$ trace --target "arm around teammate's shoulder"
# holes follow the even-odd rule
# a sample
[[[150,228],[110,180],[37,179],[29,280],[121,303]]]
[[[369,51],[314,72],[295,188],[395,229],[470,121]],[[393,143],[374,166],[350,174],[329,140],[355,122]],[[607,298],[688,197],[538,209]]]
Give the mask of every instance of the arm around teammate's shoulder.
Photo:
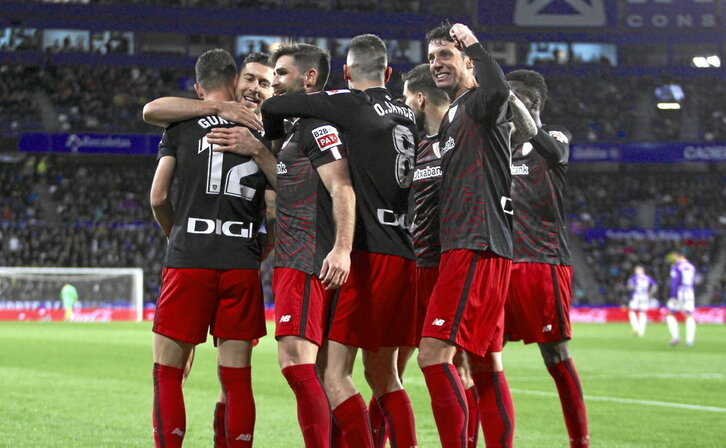
[[[253,129],[262,129],[262,123],[254,114],[239,103],[231,101],[202,100],[176,97],[162,97],[147,103],[143,109],[143,117],[144,121],[155,126],[166,127],[171,123],[177,122],[210,115],[217,115],[227,120],[247,126]]]

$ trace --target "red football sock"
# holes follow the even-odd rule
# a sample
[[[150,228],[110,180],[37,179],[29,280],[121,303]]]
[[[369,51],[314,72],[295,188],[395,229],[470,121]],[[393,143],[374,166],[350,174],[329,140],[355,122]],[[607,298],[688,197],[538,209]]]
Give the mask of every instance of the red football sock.
[[[473,386],[465,390],[469,414],[467,426],[467,448],[475,448],[478,440],[479,423],[478,396],[477,391],[475,386]]]
[[[333,415],[332,421],[332,425],[331,448],[347,448],[340,425],[337,420]]]
[[[377,399],[373,396],[369,402],[368,411],[369,409],[369,416],[371,424],[373,441],[376,448],[384,448],[387,439],[386,420],[385,420]]]
[[[226,419],[225,417],[227,443],[229,448],[252,447],[256,413],[251,381],[251,367],[243,367],[239,368],[219,366],[219,375],[226,397]]]
[[[572,359],[568,359],[552,366],[548,366],[548,371],[553,378],[557,387],[570,440],[570,445],[572,448],[589,447],[588,419],[584,399],[579,377]]]
[[[507,381],[504,372],[486,372],[472,375],[479,395],[479,411],[484,435],[485,443],[488,448],[497,447],[509,448],[513,445],[514,423],[515,425],[513,404]]]
[[[226,407],[225,403],[217,402],[215,409],[213,425],[214,435],[214,448],[227,448],[226,431],[225,419],[226,411]]]
[[[326,448],[331,446],[331,410],[326,395],[315,370],[315,364],[292,365],[281,370],[296,397],[298,421],[302,432],[306,447],[317,447]]]
[[[428,390],[431,397],[431,404],[439,435],[442,448],[454,447],[461,448],[466,447],[468,411],[464,390],[455,366],[449,363],[433,364],[422,369]]]
[[[181,447],[186,429],[186,422],[185,409],[182,391],[182,383],[183,369],[176,368],[154,363],[153,370],[153,385],[154,393],[152,418],[153,422],[155,446],[159,448],[174,448]]]
[[[345,444],[348,448],[373,448],[373,442],[366,403],[360,394],[355,394],[337,406],[333,411],[334,415],[340,426]]]
[[[391,448],[404,448],[415,447],[418,445],[416,435],[414,413],[409,398],[405,390],[402,389],[397,391],[392,392],[382,395],[378,401],[386,422],[387,431],[391,441]]]

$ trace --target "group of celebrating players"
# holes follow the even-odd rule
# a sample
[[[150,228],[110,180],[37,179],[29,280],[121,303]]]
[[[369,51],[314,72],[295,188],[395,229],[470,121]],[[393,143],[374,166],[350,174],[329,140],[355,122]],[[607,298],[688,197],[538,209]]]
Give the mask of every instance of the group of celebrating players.
[[[579,378],[568,350],[572,268],[566,234],[563,196],[569,151],[566,129],[541,125],[540,117],[548,92],[541,74],[518,69],[507,76],[467,26],[444,24],[427,33],[428,61],[404,74],[404,100],[394,100],[385,85],[391,75],[384,42],[368,33],[352,38],[343,70],[349,89],[324,91],[331,65],[328,52],[310,44],[281,45],[271,56],[250,54],[238,75],[233,57],[221,49],[203,53],[196,63],[196,92],[203,101],[163,97],[144,106],[144,120],[166,127],[150,195],[154,215],[169,241],[154,325],[154,439],[157,447],[181,447],[186,429],[182,386],[195,345],[204,342],[209,330],[217,347],[221,389],[214,420],[215,447],[252,446],[255,418],[250,361],[253,342],[266,334],[259,265],[275,245],[273,284],[279,365],[296,398],[298,419],[306,447],[384,447],[417,447],[414,414],[401,378],[416,346],[442,447],[475,447],[480,422],[487,447],[513,446],[514,410],[502,362],[501,350],[507,339],[538,343],[546,366],[557,385],[571,447],[589,447],[587,418]],[[374,395],[368,404],[357,391],[351,373],[360,348],[366,379]],[[170,199],[174,178],[177,185],[176,200]]]

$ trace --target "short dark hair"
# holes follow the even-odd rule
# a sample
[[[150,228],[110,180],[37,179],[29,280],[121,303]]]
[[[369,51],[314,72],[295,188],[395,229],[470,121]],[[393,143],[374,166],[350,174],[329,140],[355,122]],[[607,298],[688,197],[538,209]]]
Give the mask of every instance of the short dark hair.
[[[318,73],[317,83],[315,87],[321,90],[325,87],[330,73],[330,55],[328,51],[313,45],[302,43],[294,43],[281,46],[271,54],[269,61],[271,66],[274,66],[281,56],[292,56],[295,65],[301,72],[305,72],[311,69],[316,69]]]
[[[245,57],[242,63],[242,67],[249,63],[258,63],[266,66],[273,67],[270,63],[270,54],[263,52],[254,52]]]
[[[434,41],[443,41],[454,42],[454,40],[451,36],[450,32],[453,26],[451,23],[445,22],[427,32],[425,37],[427,45]]]
[[[427,99],[437,106],[441,105],[445,103],[449,103],[449,98],[445,91],[437,87],[430,71],[429,64],[424,63],[415,67],[401,76],[403,81],[407,83],[407,89],[414,93],[422,92],[426,95]]]
[[[237,65],[230,53],[222,49],[213,49],[205,52],[199,56],[195,65],[196,81],[204,90],[217,90],[223,88],[231,83],[237,74]]]
[[[354,64],[349,66],[357,75],[369,80],[378,81],[383,75],[388,65],[388,58],[386,45],[381,38],[373,34],[363,34],[355,37],[351,40],[348,51],[348,54],[352,56],[354,60]]]
[[[539,110],[542,111],[548,96],[548,88],[544,77],[536,71],[523,69],[513,71],[506,75],[507,81],[514,81],[521,82],[524,86],[525,94],[533,101],[539,98],[540,105]]]

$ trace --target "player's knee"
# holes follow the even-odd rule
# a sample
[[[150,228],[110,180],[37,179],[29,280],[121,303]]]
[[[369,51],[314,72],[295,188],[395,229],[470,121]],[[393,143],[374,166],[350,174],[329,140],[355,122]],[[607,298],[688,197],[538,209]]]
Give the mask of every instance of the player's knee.
[[[539,346],[544,362],[547,366],[555,365],[566,360],[570,357],[567,341],[561,341],[549,343],[540,343]]]
[[[454,355],[456,351],[455,347],[444,342],[433,338],[422,338],[419,346],[419,350],[417,358],[418,365],[422,368],[435,364],[452,363]]]

